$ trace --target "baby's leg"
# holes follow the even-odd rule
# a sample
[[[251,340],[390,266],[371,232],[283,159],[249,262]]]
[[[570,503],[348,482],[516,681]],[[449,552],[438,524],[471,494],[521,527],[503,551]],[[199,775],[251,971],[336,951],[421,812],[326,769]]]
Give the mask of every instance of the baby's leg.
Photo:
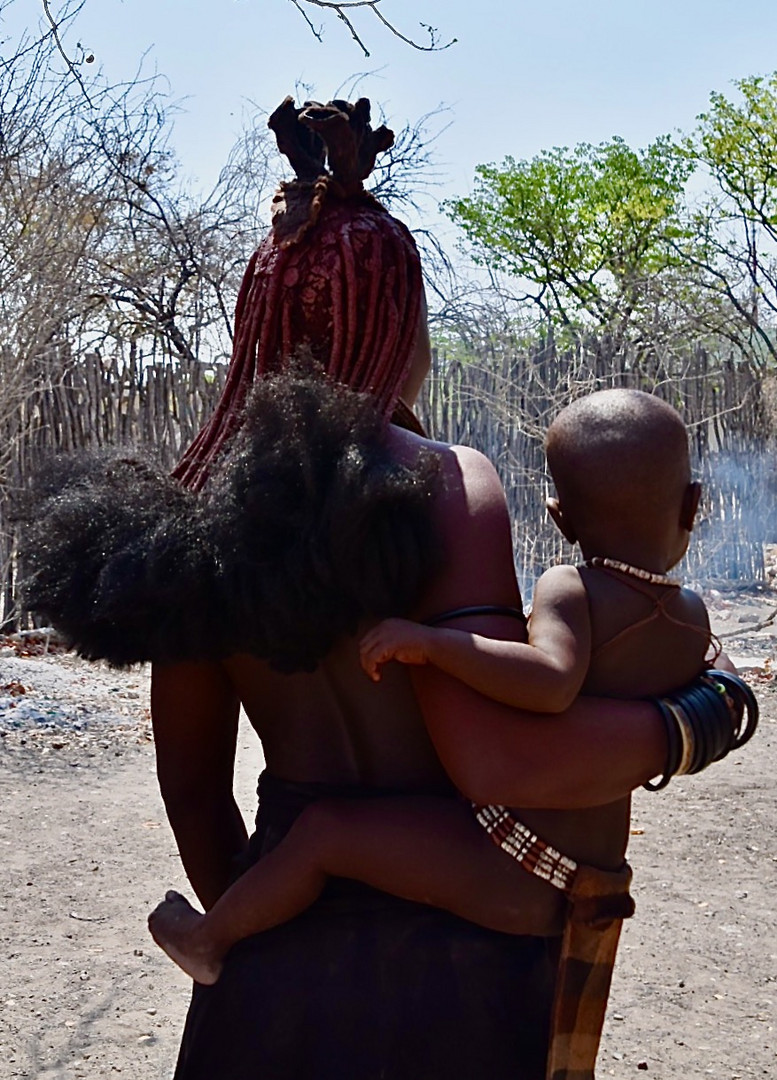
[[[292,918],[318,898],[328,876],[351,878],[400,897],[442,908],[482,925],[508,933],[542,935],[560,933],[563,920],[563,899],[560,893],[527,872],[495,846],[475,820],[468,805],[455,799],[402,797],[367,800],[325,800],[306,809],[281,844],[238,879],[205,916],[199,915],[176,893],[157,908],[150,918],[151,933],[164,950],[199,982],[216,982],[224,954],[239,940]]]
[[[210,985],[218,980],[226,953],[238,941],[288,920],[312,904],[326,883],[326,872],[319,864],[318,830],[311,816],[311,806],[300,817],[280,845],[255,864],[227,889],[209,911],[203,915],[195,910],[181,894],[171,890],[148,917],[149,930],[156,943],[185,971],[197,982]]]
[[[476,820],[469,804],[456,799],[399,796],[365,801],[328,800],[309,808],[310,824],[320,846],[319,866],[330,876],[352,878],[402,898],[441,908],[481,925],[507,933],[546,936],[562,933],[566,900],[560,892],[522,868],[515,860],[499,850]]]

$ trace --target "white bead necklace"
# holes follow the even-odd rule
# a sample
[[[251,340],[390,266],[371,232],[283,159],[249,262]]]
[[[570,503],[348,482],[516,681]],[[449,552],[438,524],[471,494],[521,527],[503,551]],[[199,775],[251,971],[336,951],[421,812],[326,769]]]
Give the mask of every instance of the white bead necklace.
[[[643,580],[651,584],[680,588],[682,584],[675,579],[659,574],[616,560],[596,556],[584,561],[582,565],[589,568],[602,569],[614,571]]]

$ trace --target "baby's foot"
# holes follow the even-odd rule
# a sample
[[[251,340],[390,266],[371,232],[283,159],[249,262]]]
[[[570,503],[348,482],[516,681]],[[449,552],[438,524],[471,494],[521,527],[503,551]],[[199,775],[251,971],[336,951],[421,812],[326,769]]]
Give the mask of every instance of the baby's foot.
[[[196,911],[186,899],[176,891],[169,890],[164,899],[148,917],[148,926],[153,939],[168,955],[177,964],[198,983],[210,985],[217,981],[223,966],[222,958],[211,944],[202,940],[202,934],[198,932],[204,916]]]

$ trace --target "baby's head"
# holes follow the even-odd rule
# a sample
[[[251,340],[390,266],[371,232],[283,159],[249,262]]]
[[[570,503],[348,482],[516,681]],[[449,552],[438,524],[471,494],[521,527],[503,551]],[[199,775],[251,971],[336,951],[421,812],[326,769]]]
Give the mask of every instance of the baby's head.
[[[579,542],[585,556],[601,555],[632,562],[640,553],[653,551],[667,562],[666,570],[685,553],[701,490],[691,479],[687,431],[679,413],[661,399],[638,390],[610,389],[580,398],[561,411],[550,426],[546,438],[547,461],[559,499],[549,500],[548,509],[557,525],[571,542]]]

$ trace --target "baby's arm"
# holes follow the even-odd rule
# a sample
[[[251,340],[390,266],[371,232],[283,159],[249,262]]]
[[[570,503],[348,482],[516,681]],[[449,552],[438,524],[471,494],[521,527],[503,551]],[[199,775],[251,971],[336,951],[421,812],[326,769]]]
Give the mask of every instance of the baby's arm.
[[[537,583],[529,629],[529,644],[494,639],[450,628],[431,627],[401,619],[385,620],[367,633],[361,642],[361,660],[366,673],[376,681],[380,678],[380,666],[393,659],[409,665],[431,664],[492,699],[515,707],[542,712],[563,712],[578,694],[585,678],[590,658],[590,623],[586,593],[577,570],[570,566],[558,566],[547,571]]]
[[[404,796],[364,800],[326,800],[307,808],[283,841],[234,883],[205,915],[197,913],[180,894],[171,892],[150,916],[149,925],[156,942],[197,981],[211,984],[218,979],[226,952],[239,940],[293,918],[317,899],[329,876],[352,878],[397,896],[448,910],[462,917],[502,932],[545,936],[560,933],[563,923],[563,895],[505,856],[476,821],[469,805],[458,799]]]

